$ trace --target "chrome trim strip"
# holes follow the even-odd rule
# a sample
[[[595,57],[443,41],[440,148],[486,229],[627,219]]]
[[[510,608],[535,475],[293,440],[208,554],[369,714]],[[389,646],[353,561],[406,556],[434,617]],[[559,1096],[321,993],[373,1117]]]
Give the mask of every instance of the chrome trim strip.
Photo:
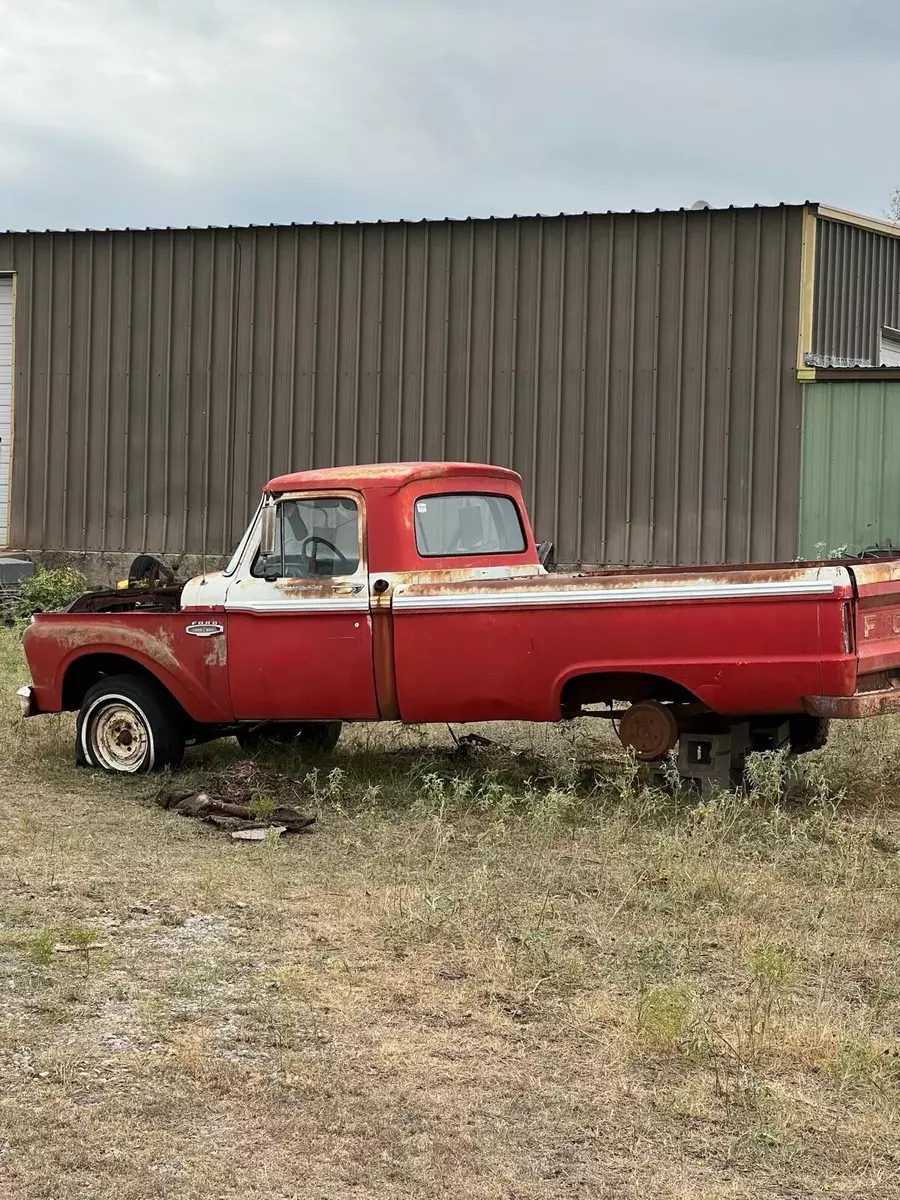
[[[277,603],[267,602],[261,599],[257,604],[249,600],[226,602],[226,612],[249,612],[257,614],[278,613],[295,613],[300,614],[320,612],[329,613],[346,612],[367,613],[369,609],[368,595],[360,596],[336,596],[323,598],[305,599],[299,598],[291,602],[282,596]]]
[[[560,606],[606,604],[620,604],[655,601],[660,602],[714,599],[830,595],[835,591],[834,581],[799,580],[780,583],[708,584],[623,588],[522,591],[459,593],[436,595],[415,595],[398,588],[393,599],[393,608],[414,611],[441,609],[461,609],[534,606]]]

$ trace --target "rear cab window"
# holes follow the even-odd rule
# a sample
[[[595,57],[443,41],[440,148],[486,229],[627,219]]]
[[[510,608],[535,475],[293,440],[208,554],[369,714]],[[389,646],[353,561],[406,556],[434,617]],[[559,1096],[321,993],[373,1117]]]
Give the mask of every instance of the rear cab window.
[[[450,557],[523,553],[528,546],[518,509],[513,499],[506,495],[482,493],[458,493],[422,496],[414,501],[414,521],[417,551],[420,557]]]

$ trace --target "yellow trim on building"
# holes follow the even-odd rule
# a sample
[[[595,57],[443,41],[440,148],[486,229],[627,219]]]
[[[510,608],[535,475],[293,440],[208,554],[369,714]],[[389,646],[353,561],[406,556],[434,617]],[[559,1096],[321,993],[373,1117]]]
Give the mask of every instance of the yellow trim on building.
[[[861,214],[826,205],[818,204],[815,208],[821,218],[831,220],[865,229],[888,236],[900,237],[900,225],[887,219],[874,218]]]
[[[803,211],[801,262],[799,299],[800,307],[796,366],[798,371],[798,378],[803,378],[802,373],[806,368],[805,354],[812,350],[815,288],[816,229],[817,219],[815,210],[807,206]]]

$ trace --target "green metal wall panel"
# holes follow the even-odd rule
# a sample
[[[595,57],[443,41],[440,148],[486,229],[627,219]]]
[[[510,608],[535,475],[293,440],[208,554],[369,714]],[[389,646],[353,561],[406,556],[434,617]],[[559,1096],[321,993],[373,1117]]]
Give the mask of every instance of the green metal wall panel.
[[[804,387],[803,410],[800,548],[802,558],[815,558],[844,546],[855,551],[888,540],[900,547],[900,381],[811,383]]]

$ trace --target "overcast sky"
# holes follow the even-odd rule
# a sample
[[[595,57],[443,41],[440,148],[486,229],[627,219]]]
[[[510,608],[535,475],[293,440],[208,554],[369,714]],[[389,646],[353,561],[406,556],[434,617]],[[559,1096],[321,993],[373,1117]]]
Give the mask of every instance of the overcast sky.
[[[623,0],[44,0],[0,0],[0,228],[254,223],[675,207],[703,199],[717,205],[815,200],[881,215],[900,180],[900,156],[889,151],[900,108],[900,5],[888,0]]]

